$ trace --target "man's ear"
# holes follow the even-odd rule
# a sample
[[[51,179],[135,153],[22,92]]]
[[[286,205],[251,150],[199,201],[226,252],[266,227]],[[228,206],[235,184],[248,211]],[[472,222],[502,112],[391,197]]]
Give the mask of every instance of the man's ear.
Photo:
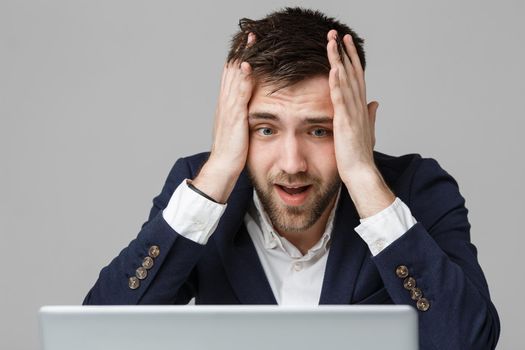
[[[379,106],[379,104],[377,101],[373,101],[368,104],[368,115],[370,119],[370,125],[372,134],[373,148],[375,147],[375,129],[376,113]]]

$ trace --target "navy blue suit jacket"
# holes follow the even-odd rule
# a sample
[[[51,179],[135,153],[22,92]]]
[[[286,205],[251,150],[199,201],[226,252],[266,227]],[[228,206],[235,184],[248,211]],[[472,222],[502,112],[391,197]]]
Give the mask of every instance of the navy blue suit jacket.
[[[319,304],[402,304],[416,306],[395,270],[400,265],[405,265],[430,304],[428,311],[418,311],[421,349],[490,349],[495,347],[500,331],[498,315],[491,301],[487,284],[477,259],[477,251],[470,241],[470,227],[465,206],[456,181],[432,159],[413,154],[396,157],[374,152],[375,162],[389,187],[410,209],[417,223],[374,258],[368,247],[354,230],[360,223],[358,214],[347,190],[343,187],[335,218],[334,229]],[[162,217],[162,213],[176,187],[186,178],[194,178],[209,154],[202,153],[189,157],[179,159],[173,167],[160,194],[154,199],[149,218],[138,235],[109,265],[102,269],[99,278],[84,300],[84,304],[187,304],[194,296],[196,304],[277,304],[243,220],[246,211],[252,198],[253,188],[245,172],[240,177],[228,201],[228,206],[211,238],[206,245],[200,245],[180,235],[172,229]],[[128,278],[134,275],[152,245],[160,246],[160,252],[148,274],[137,289],[129,289]]]

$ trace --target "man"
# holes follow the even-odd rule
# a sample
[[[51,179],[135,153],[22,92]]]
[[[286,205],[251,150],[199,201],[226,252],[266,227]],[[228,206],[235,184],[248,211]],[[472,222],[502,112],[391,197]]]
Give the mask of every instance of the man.
[[[140,233],[101,273],[99,279],[85,299],[84,304],[184,304],[195,298],[196,304],[409,304],[419,310],[421,349],[486,349],[495,347],[499,334],[499,320],[470,239],[467,212],[456,181],[433,160],[414,154],[396,157],[373,151],[375,140],[374,126],[378,102],[367,103],[364,74],[365,62],[362,39],[348,27],[318,12],[296,8],[286,8],[257,21],[242,19],[224,68],[215,119],[213,146],[211,152],[180,159],[176,162]]]

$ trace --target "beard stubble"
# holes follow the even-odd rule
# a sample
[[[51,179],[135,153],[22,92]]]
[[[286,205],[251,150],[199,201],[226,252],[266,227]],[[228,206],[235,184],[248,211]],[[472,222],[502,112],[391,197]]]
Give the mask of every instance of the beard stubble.
[[[304,172],[293,174],[287,174],[282,172],[272,176],[268,176],[265,183],[260,183],[248,169],[248,174],[262,205],[275,229],[280,232],[291,232],[298,233],[312,227],[319,219],[337,194],[341,181],[338,175],[334,176],[324,183],[320,178],[312,176]],[[275,183],[306,183],[311,184],[310,192],[307,199],[306,203],[299,206],[295,206],[285,205],[280,199],[274,188]]]

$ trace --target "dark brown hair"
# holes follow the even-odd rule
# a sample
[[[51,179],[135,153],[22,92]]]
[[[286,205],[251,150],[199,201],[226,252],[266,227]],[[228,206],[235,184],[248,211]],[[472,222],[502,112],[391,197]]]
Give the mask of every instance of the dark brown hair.
[[[350,34],[356,47],[361,64],[364,70],[366,65],[363,47],[364,40],[357,35],[353,30],[333,18],[329,17],[318,11],[296,7],[287,7],[279,11],[274,12],[259,20],[253,20],[246,18],[240,19],[239,23],[240,31],[233,36],[227,60],[229,61],[238,59],[250,63],[253,71],[253,75],[257,82],[263,85],[276,85],[275,91],[294,84],[302,80],[319,75],[324,75],[328,76],[330,69],[326,48],[328,42],[326,37],[329,30],[334,29],[338,32],[339,54],[341,55],[344,49],[341,40],[345,34]],[[255,43],[247,48],[246,43],[250,32],[254,33],[256,37]]]

